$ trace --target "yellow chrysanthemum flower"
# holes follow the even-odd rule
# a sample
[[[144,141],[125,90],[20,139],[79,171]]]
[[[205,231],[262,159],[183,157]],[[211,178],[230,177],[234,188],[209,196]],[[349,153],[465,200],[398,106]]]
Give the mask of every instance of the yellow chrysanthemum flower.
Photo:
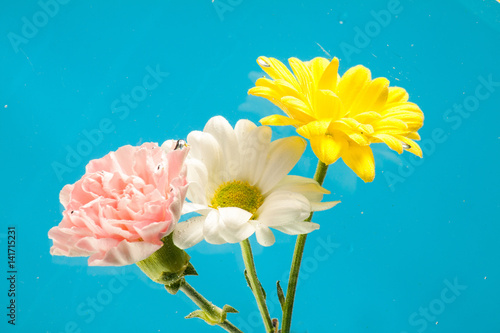
[[[421,140],[417,132],[423,125],[424,115],[417,105],[408,101],[408,93],[401,87],[389,87],[389,81],[385,78],[372,79],[370,70],[360,65],[350,68],[341,78],[338,73],[339,60],[335,57],[331,60],[319,57],[305,63],[296,58],[289,59],[293,75],[283,63],[273,58],[259,57],[257,61],[261,67],[272,79],[263,78],[257,79],[256,86],[249,90],[249,94],[266,98],[282,109],[288,115],[271,115],[260,120],[261,124],[279,126],[292,125],[296,127],[299,134],[310,140],[313,151],[322,162],[328,165],[340,158],[361,178],[366,182],[371,182],[375,175],[374,157],[369,144],[383,141],[392,149],[400,153],[406,150],[422,158],[422,152],[415,140]]]

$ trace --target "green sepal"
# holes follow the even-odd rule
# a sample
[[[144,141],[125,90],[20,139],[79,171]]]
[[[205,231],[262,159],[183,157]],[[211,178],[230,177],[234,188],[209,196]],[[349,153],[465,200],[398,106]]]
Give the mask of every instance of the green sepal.
[[[189,262],[190,256],[183,250],[173,244],[172,233],[162,239],[164,245],[150,256],[143,260],[136,263],[136,264],[150,279],[159,284],[163,284],[169,293],[174,294],[178,291],[182,280],[185,275],[198,275],[193,265]]]
[[[178,291],[179,290],[182,283],[182,281],[180,280],[178,281],[177,281],[167,285],[166,283],[164,286],[165,288],[170,294],[175,295]]]
[[[197,276],[198,274],[193,265],[189,262],[187,267],[186,268],[184,272],[184,275],[193,275]]]

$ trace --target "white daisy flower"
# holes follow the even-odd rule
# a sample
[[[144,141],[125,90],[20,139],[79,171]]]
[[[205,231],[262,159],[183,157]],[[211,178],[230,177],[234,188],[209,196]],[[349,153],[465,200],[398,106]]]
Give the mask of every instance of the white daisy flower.
[[[193,217],[177,225],[173,234],[174,244],[183,249],[190,247],[205,239],[208,243],[217,244],[241,242],[255,233],[259,243],[264,246],[269,246],[275,243],[275,238],[270,228],[292,235],[308,233],[319,228],[318,224],[305,221],[312,211],[326,210],[334,206],[339,202],[320,202],[324,194],[330,193],[315,181],[304,177],[287,175],[300,158],[306,147],[306,141],[298,137],[288,137],[271,142],[272,131],[269,127],[256,125],[249,120],[240,120],[233,129],[225,118],[218,116],[210,119],[202,132],[194,131],[189,134],[187,140],[190,150],[186,163],[188,169],[187,178],[190,184],[186,197],[191,201],[185,203],[183,213],[196,212],[202,215]]]

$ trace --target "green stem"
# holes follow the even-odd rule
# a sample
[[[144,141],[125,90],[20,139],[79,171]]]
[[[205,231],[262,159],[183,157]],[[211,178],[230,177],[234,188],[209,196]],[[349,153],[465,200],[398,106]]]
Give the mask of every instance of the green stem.
[[[302,234],[297,237],[296,243],[293,256],[289,279],[283,312],[282,333],[290,333],[292,315],[297,283],[304,249],[307,237],[307,234]],[[320,185],[322,185],[327,172],[328,166],[319,160],[318,163],[314,178]],[[313,214],[312,212],[306,221],[311,221]]]
[[[274,331],[273,325],[270,316],[266,303],[264,294],[260,283],[258,279],[255,266],[251,247],[250,243],[248,239],[240,242],[244,263],[246,268],[247,278],[251,289],[254,295],[266,329],[266,332],[271,333]]]
[[[202,310],[207,313],[210,317],[215,318],[219,317],[221,309],[215,306],[194,289],[190,284],[183,280],[179,289],[195,303]],[[237,333],[244,333],[230,322],[227,319],[217,325],[224,329],[228,332]]]

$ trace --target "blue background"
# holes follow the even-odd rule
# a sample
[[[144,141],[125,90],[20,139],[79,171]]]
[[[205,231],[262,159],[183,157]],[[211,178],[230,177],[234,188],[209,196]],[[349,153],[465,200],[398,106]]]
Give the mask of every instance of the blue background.
[[[2,161],[0,253],[1,332],[33,332],[222,332],[197,319],[182,319],[196,307],[180,294],[173,296],[143,276],[137,267],[88,267],[84,258],[51,257],[47,231],[61,220],[60,188],[81,178],[86,163],[124,145],[186,137],[191,130],[200,129],[213,115],[223,115],[233,124],[242,117],[255,121],[277,110],[267,100],[247,96],[247,91],[262,73],[255,61],[259,55],[273,56],[283,61],[292,56],[305,60],[318,56],[339,56],[341,73],[359,63],[370,68],[374,77],[383,76],[408,90],[411,100],[419,105],[427,117],[421,132],[424,159],[413,159],[408,152],[400,156],[382,145],[373,145],[377,166],[375,182],[364,184],[341,161],[331,167],[324,185],[333,192],[327,199],[343,201],[340,205],[313,218],[322,228],[309,236],[294,314],[293,332],[500,332],[499,160],[500,80],[500,3],[492,0],[402,1],[383,23],[376,23],[377,13],[389,9],[391,1],[279,1],[222,0],[214,3],[208,0],[190,4],[177,1],[139,3],[135,1],[69,1],[46,9],[51,15],[43,14],[44,2],[25,1],[2,2],[0,14],[0,126]],[[241,312],[229,318],[245,332],[264,332],[252,295],[242,276],[243,265],[238,245],[213,246],[203,242],[189,250],[200,276],[189,278],[190,283],[217,305],[231,304]],[[274,284],[280,279],[285,288],[295,237],[279,235],[274,247],[262,248],[253,241],[259,277],[267,291],[272,316],[280,317]],[[7,324],[7,225],[17,227],[17,315],[15,328]],[[149,68],[165,72],[157,85],[129,107],[121,101],[122,95],[139,94]],[[312,177],[316,162],[309,148],[293,173]],[[96,133],[104,121],[106,129],[91,144],[84,133]],[[294,134],[290,127],[275,130],[275,137]],[[452,109],[465,103],[470,111],[460,114]],[[81,153],[67,161],[71,149]],[[453,294],[447,284],[461,285]],[[487,88],[481,79],[497,82]],[[420,312],[430,307],[427,317]]]

